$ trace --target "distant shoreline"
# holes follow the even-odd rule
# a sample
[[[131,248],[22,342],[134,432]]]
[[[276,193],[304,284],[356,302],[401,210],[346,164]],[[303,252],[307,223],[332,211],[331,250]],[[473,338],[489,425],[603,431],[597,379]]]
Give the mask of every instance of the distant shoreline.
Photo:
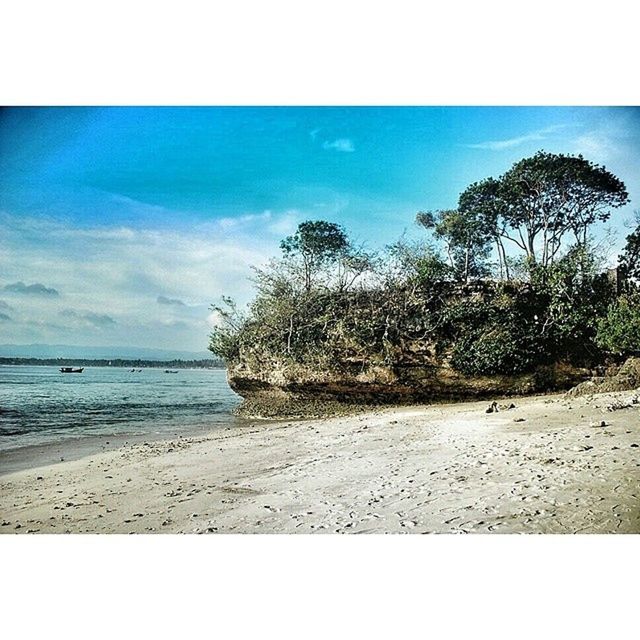
[[[180,359],[172,360],[154,360],[117,358],[107,359],[59,358],[22,358],[0,357],[0,365],[17,366],[81,366],[88,367],[159,368],[186,369],[225,369],[227,365],[221,360],[216,359],[184,360]]]

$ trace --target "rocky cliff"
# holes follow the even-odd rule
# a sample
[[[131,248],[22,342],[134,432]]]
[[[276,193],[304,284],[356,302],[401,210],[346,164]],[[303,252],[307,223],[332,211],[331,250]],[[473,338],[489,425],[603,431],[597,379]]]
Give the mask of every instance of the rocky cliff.
[[[540,292],[527,283],[478,282],[468,285],[444,282],[422,287],[405,285],[345,293],[327,292],[292,295],[265,295],[253,304],[250,315],[228,330],[214,335],[214,352],[226,358],[230,386],[245,399],[244,413],[264,416],[333,414],[360,406],[409,404],[531,394],[566,390],[594,375],[588,368],[600,362],[602,357],[593,343],[593,323],[584,319],[596,315],[592,308],[568,303],[562,296],[559,303],[545,288]]]
[[[564,390],[589,378],[591,371],[561,364],[538,367],[534,372],[520,375],[467,376],[455,371],[445,360],[418,365],[387,367],[381,365],[366,367],[359,371],[331,371],[272,362],[258,368],[239,362],[230,364],[228,371],[229,384],[245,401],[242,412],[248,415],[260,415],[265,417],[288,416],[311,416],[348,411],[360,407],[407,404],[519,395]]]

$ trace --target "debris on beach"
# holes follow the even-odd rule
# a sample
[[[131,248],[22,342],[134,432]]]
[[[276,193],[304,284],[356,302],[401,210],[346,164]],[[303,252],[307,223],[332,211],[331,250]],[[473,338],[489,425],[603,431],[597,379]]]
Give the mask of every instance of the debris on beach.
[[[637,393],[628,398],[615,401],[606,406],[606,410],[610,412],[634,407],[639,403],[640,397]]]
[[[494,400],[485,411],[487,413],[491,413],[510,410],[516,408],[516,405],[514,403],[506,404],[499,404]]]
[[[489,414],[494,412],[498,412],[498,405],[496,401],[493,401],[485,411],[484,412]]]

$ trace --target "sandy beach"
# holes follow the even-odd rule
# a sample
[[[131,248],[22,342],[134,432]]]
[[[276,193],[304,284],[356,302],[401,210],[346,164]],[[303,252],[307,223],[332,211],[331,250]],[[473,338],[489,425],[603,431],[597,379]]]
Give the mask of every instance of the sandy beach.
[[[300,422],[259,423],[216,431],[204,437],[132,444],[79,459],[0,476],[0,532],[5,533],[482,533],[640,533],[640,409],[635,391],[568,399],[558,395],[515,399],[504,403],[498,412],[486,413],[487,402],[386,409],[362,415]]]

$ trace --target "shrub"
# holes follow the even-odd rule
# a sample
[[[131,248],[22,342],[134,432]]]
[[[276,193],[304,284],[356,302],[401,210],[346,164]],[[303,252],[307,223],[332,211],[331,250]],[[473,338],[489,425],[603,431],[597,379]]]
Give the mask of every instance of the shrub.
[[[522,338],[517,336],[507,328],[501,327],[492,327],[475,335],[461,338],[455,344],[451,361],[454,368],[468,375],[516,374],[526,372],[539,362],[538,352],[533,344],[527,344]]]
[[[525,296],[517,296],[509,297],[504,294],[498,294],[495,298],[481,301],[460,301],[448,309],[452,346],[451,365],[457,370],[468,375],[516,374],[531,370],[537,365],[546,361],[548,353],[541,335],[535,304]]]
[[[629,355],[640,353],[640,296],[636,295],[622,296],[614,303],[609,306],[606,315],[598,320],[597,327],[596,341],[599,346],[612,353]]]

